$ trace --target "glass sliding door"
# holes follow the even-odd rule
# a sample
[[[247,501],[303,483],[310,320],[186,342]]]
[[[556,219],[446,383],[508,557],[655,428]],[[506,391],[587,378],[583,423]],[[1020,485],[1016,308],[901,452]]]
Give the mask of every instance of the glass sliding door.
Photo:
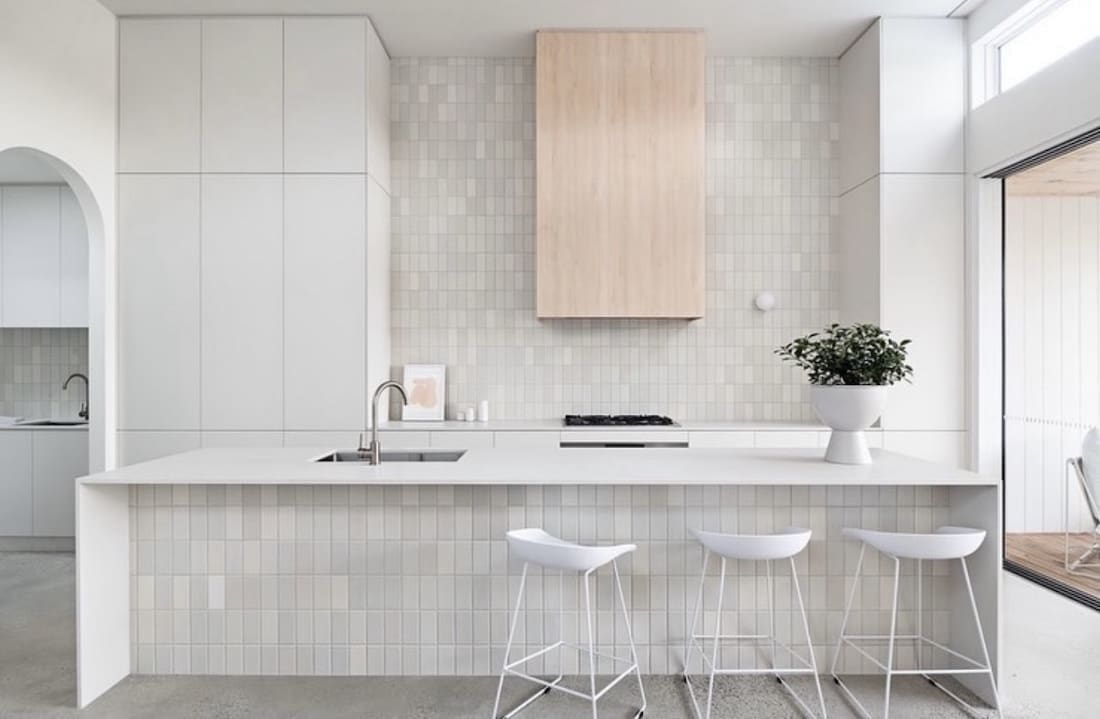
[[[1086,432],[1100,422],[1100,142],[1094,142],[1004,178],[1004,401],[1005,555],[1006,567],[1100,609],[1100,557],[1090,552],[1100,537],[1089,501],[1090,486],[1100,488],[1100,477],[1086,477],[1077,462]]]

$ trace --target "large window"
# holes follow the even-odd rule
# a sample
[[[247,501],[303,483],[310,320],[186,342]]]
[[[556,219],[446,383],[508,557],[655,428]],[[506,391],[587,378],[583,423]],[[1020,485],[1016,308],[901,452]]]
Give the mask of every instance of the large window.
[[[1056,0],[1043,5],[1040,11],[998,45],[999,91],[1005,91],[1100,35],[1100,0]]]

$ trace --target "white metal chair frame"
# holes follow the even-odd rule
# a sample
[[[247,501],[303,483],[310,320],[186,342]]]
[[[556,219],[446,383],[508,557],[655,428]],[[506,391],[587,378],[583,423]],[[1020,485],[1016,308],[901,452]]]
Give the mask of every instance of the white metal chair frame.
[[[1064,564],[1067,572],[1077,574],[1087,574],[1095,576],[1100,568],[1100,561],[1093,561],[1100,557],[1100,507],[1089,486],[1084,473],[1083,459],[1079,458],[1069,458],[1066,463],[1066,489],[1063,516],[1065,544]],[[1070,471],[1071,467],[1076,477],[1077,483],[1082,493],[1093,523],[1091,542],[1087,549],[1075,559],[1071,560],[1071,534],[1069,524],[1069,486],[1072,482]]]
[[[635,714],[633,719],[641,719],[647,706],[633,635],[630,616],[626,604],[616,560],[612,561],[616,590],[624,620],[631,654],[629,659],[624,659],[611,654],[596,651],[594,647],[593,622],[590,583],[590,576],[601,567],[595,567],[584,572],[583,576],[588,642],[586,646],[564,641],[564,609],[562,587],[565,571],[560,572],[559,593],[559,641],[511,662],[509,660],[515,632],[524,596],[526,580],[530,562],[524,562],[516,604],[513,614],[492,716],[496,719],[511,719],[536,700],[553,690],[562,692],[591,702],[593,719],[598,719],[597,702],[612,688],[632,673],[636,673],[641,697],[641,706]],[[535,658],[563,648],[570,648],[588,654],[590,693],[580,692],[560,684],[564,676],[563,672],[550,681],[528,674],[516,668]],[[504,680],[507,675],[512,675],[542,686],[539,690],[506,714],[498,714]],[[596,657],[606,658],[620,664],[630,664],[627,668],[613,678],[600,690],[596,690]]]
[[[806,703],[784,679],[784,675],[813,674],[816,683],[821,712],[820,719],[826,719],[826,709],[811,640],[807,616],[793,556],[788,558],[807,643],[810,648],[808,660],[797,653],[788,645],[776,639],[775,626],[775,603],[772,559],[764,560],[767,569],[770,633],[753,635],[737,634],[721,634],[721,614],[724,600],[727,559],[720,555],[720,575],[714,634],[695,634],[701,612],[702,598],[711,550],[705,548],[701,574],[693,618],[685,640],[683,677],[697,718],[710,719],[713,701],[714,682],[717,675],[773,675],[805,716],[814,719],[815,715]],[[770,641],[770,668],[726,669],[719,666],[718,656],[721,640],[742,641]],[[692,648],[698,648],[709,677],[705,713],[701,709],[688,674]],[[800,663],[801,668],[776,668],[776,646],[781,648]],[[709,659],[703,643],[706,639],[712,641],[713,645]]]
[[[1004,719],[986,642],[965,557],[959,558],[985,663],[983,664],[923,635],[922,577],[923,559],[917,559],[916,632],[910,635],[896,635],[901,558],[885,552],[880,552],[894,561],[894,578],[889,635],[846,635],[847,626],[859,582],[867,545],[862,542],[852,585],[847,601],[839,636],[830,669],[831,676],[844,695],[864,719],[873,719],[871,714],[844,683],[836,672],[842,648],[848,645],[886,674],[883,718],[888,719],[889,715],[892,678],[897,675],[919,675],[954,701],[972,717],[985,717],[978,710],[957,694],[932,677],[938,675],[983,674],[988,675],[992,688],[997,716]],[[921,666],[924,646],[942,651],[966,663],[969,667],[960,669],[926,669]],[[915,641],[917,646],[915,652],[917,669],[894,669],[895,647],[898,640]],[[856,642],[883,642],[888,642],[886,665],[882,663]]]

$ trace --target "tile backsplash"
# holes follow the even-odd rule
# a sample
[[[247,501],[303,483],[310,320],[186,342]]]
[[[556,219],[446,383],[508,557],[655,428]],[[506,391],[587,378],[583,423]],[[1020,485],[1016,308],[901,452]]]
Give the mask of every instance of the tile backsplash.
[[[439,362],[448,365],[447,413],[488,398],[496,418],[546,418],[570,412],[659,412],[690,420],[806,420],[812,418],[801,373],[780,364],[771,351],[792,337],[824,326],[836,318],[837,294],[829,254],[838,230],[838,68],[836,60],[811,58],[708,58],[706,70],[706,209],[707,305],[705,318],[692,322],[660,320],[538,320],[535,315],[535,110],[534,63],[530,58],[397,58],[392,63],[393,361],[398,378],[404,363]],[[777,307],[766,314],[753,309],[753,296],[766,289],[778,297]]]
[[[0,328],[0,416],[18,416],[26,418],[61,417],[76,416],[84,397],[84,388],[80,382],[74,382],[66,391],[61,390],[65,379],[73,372],[88,373],[88,334],[86,328]]]

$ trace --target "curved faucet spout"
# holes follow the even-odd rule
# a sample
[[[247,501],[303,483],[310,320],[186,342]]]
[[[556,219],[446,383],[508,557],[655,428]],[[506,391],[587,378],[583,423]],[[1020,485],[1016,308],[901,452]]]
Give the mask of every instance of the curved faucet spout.
[[[67,390],[70,383],[74,378],[83,380],[84,384],[84,400],[77,415],[85,420],[89,420],[89,382],[87,376],[81,373],[73,373],[65,380],[62,386],[62,391]]]
[[[408,396],[402,385],[396,381],[390,380],[379,385],[373,394],[371,406],[371,441],[369,447],[364,447],[361,439],[359,450],[361,454],[366,454],[370,465],[377,465],[381,463],[381,447],[378,437],[378,401],[387,389],[394,389],[400,394],[403,404],[408,405]]]

